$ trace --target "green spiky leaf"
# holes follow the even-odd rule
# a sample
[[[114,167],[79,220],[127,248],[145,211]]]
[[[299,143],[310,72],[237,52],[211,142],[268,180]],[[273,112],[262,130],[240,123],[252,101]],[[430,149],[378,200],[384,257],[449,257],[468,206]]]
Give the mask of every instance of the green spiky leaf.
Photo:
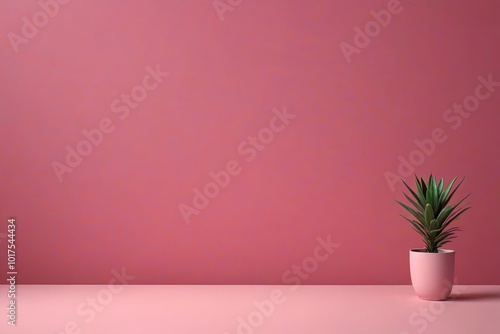
[[[423,178],[415,176],[415,189],[412,189],[403,179],[402,181],[410,195],[403,192],[404,197],[413,207],[396,200],[397,202],[416,219],[411,219],[401,216],[409,222],[414,230],[421,235],[427,252],[437,252],[440,247],[446,244],[456,237],[455,233],[459,231],[458,227],[449,228],[450,224],[455,221],[465,212],[471,208],[466,205],[463,207],[459,208],[460,204],[470,195],[467,195],[456,203],[452,205],[448,205],[458,189],[465,179],[463,179],[454,187],[457,178],[453,178],[451,182],[445,187],[445,180],[442,178],[438,181],[431,173],[426,184]]]

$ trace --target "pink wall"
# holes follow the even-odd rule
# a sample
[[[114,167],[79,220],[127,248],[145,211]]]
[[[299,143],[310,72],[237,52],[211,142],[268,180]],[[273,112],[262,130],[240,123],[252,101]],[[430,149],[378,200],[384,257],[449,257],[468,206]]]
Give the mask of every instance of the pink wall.
[[[471,192],[472,209],[457,223],[463,230],[450,246],[457,251],[456,276],[460,284],[500,284],[498,261],[500,226],[496,212],[499,195],[498,125],[500,118],[500,21],[497,1],[328,1],[251,1],[227,0],[213,1],[108,1],[0,0],[0,125],[2,161],[0,165],[0,233],[6,233],[7,217],[17,217],[18,283],[108,283],[114,268],[135,276],[133,283],[326,284],[409,284],[408,249],[421,246],[420,239],[402,219],[393,198],[401,199],[401,184],[386,181],[388,173],[398,174],[400,159],[406,159],[415,173],[467,177],[460,195]],[[196,190],[206,186],[213,199],[195,198],[198,209],[192,203]],[[220,186],[213,187],[211,172],[220,172]],[[427,153],[419,153],[416,140],[425,140]],[[370,38],[356,33],[368,23]],[[329,253],[320,246],[329,237],[332,245]],[[67,149],[80,151],[83,157],[67,156]],[[6,254],[5,234],[0,237],[2,254]],[[0,256],[0,268],[6,268],[6,256]],[[454,110],[455,103],[474,111]],[[381,9],[380,23],[370,23]],[[294,265],[307,268],[310,273],[300,272]],[[489,76],[493,84],[483,85]]]

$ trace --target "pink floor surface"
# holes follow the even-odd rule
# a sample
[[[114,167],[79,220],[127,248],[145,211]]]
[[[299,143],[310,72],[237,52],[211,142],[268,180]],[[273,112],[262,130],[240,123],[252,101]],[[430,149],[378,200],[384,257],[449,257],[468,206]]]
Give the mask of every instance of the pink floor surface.
[[[361,333],[408,334],[418,333],[435,334],[500,334],[500,286],[455,286],[450,300],[442,302],[431,302],[418,299],[410,286],[195,286],[90,285],[17,285],[16,327],[9,326],[5,315],[0,325],[0,333],[37,334],[141,333],[204,334],[308,334]],[[1,285],[0,292],[5,314],[8,310],[7,286]]]

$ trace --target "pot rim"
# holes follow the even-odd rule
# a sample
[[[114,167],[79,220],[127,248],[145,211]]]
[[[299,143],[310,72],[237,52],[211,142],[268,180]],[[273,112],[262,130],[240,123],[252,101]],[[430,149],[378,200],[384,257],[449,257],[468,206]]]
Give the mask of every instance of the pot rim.
[[[426,252],[426,250],[422,248],[414,248],[409,250],[410,253],[428,254],[446,254],[455,253],[455,250],[445,249],[438,249],[438,253],[430,253]]]

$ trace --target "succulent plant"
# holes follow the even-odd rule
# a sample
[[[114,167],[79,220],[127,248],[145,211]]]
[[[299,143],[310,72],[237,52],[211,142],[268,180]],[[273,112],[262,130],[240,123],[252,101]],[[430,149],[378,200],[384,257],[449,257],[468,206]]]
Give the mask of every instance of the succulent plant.
[[[435,177],[431,174],[426,185],[424,179],[415,176],[416,190],[411,189],[402,179],[403,183],[412,195],[410,196],[403,192],[404,195],[413,207],[407,205],[399,201],[395,200],[412,215],[413,220],[401,215],[404,219],[411,223],[413,229],[421,235],[425,244],[426,251],[430,253],[437,253],[439,248],[446,244],[456,237],[455,233],[461,230],[457,227],[449,227],[450,224],[461,216],[466,211],[471,208],[467,206],[457,208],[470,194],[461,199],[458,203],[452,205],[448,205],[451,199],[464,180],[463,178],[454,189],[452,189],[456,179],[455,177],[445,189],[444,186],[444,179],[437,182]]]

